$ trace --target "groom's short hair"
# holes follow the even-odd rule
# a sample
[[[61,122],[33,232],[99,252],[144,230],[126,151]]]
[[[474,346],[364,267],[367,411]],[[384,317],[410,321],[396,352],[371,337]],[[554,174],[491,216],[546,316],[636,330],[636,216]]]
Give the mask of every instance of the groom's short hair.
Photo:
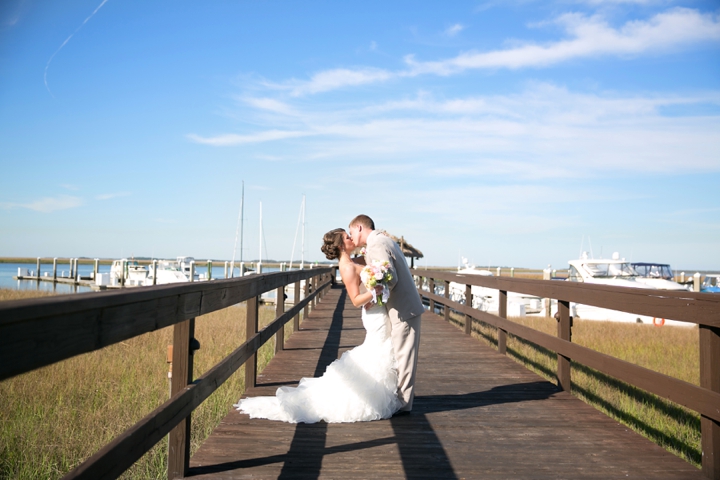
[[[371,230],[375,230],[375,225],[373,220],[369,216],[362,214],[357,216],[350,222],[349,227],[356,225],[360,225],[367,229]]]

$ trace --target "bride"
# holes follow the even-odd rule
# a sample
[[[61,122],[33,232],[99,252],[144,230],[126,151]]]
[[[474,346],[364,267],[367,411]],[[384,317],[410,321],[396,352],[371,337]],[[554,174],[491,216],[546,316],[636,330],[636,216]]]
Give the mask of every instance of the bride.
[[[352,260],[349,254],[357,247],[344,229],[335,229],[325,234],[322,250],[329,260],[339,259],[339,270],[348,295],[355,307],[362,307],[362,319],[366,334],[364,342],[355,348],[346,352],[338,359],[328,366],[323,376],[316,378],[302,378],[297,387],[280,387],[274,397],[257,397],[241,399],[235,407],[252,418],[262,418],[293,423],[313,423],[323,420],[329,423],[366,421],[390,418],[402,405],[397,396],[398,381],[390,335],[390,323],[385,306],[379,306],[372,302],[372,292],[361,291],[360,272],[364,266]]]

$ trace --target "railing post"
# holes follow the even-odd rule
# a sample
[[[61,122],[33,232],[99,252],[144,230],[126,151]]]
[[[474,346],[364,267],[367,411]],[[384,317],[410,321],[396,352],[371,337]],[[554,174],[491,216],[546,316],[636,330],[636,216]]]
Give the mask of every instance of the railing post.
[[[310,288],[310,279],[306,279],[304,283],[303,289],[304,291],[304,298],[307,298]],[[303,311],[303,322],[307,319],[309,311],[309,303],[308,303],[304,306]]]
[[[507,291],[499,290],[498,309],[498,315],[500,318],[507,319]],[[504,354],[506,353],[507,332],[499,327],[497,330],[498,348],[498,352]]]
[[[312,277],[312,291],[313,293],[317,291],[318,287],[318,276],[316,275]],[[314,298],[313,296],[312,305],[312,310],[316,310],[315,309],[317,305],[318,297],[317,294]]]
[[[700,373],[700,386],[715,392],[720,392],[720,328],[700,324],[699,329]],[[710,418],[701,415],[701,428],[702,472],[705,477],[716,479],[720,478],[720,423]]]
[[[300,297],[300,281],[294,282],[294,295],[293,302],[294,300],[293,306],[299,305]],[[295,315],[293,322],[293,332],[296,332],[300,330],[300,313]]]
[[[444,282],[444,296],[447,301],[446,302],[443,309],[444,313],[444,318],[446,322],[449,321],[449,304],[448,306],[449,300],[449,286],[450,282],[446,280]]]
[[[470,308],[472,308],[473,299],[472,298],[472,285],[465,285],[465,305]],[[465,315],[465,334],[470,335],[472,332],[472,317],[469,315]]]
[[[571,329],[570,308],[569,301],[558,300],[558,327],[557,334],[560,339],[571,341]],[[557,356],[557,372],[558,384],[565,392],[571,392],[571,368],[570,359],[559,354]]]
[[[429,292],[432,294],[436,293],[435,292],[435,283],[433,278],[429,277],[428,280]],[[429,309],[431,313],[434,313],[435,309],[435,302],[431,297],[429,300]]]
[[[286,287],[282,286],[276,289],[276,318],[282,315],[285,311],[285,288]],[[275,347],[275,353],[277,353],[284,349],[284,334],[285,330],[284,325],[276,332]]]
[[[259,297],[252,297],[246,301],[246,342],[258,332],[259,306]],[[257,353],[255,353],[245,362],[245,389],[251,388],[256,386],[257,363]]]
[[[192,382],[193,374],[193,352],[191,348],[191,342],[194,336],[195,318],[178,323],[174,326],[172,364],[173,372],[171,382],[171,397],[184,389]],[[184,478],[188,472],[189,467],[190,449],[191,415],[189,415],[176,426],[169,434],[168,455],[168,479]]]

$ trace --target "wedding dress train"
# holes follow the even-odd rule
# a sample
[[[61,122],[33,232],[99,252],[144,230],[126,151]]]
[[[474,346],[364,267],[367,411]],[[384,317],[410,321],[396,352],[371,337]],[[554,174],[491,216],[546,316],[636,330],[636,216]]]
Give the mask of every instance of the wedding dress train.
[[[362,309],[362,318],[367,336],[362,344],[347,352],[328,366],[322,377],[301,379],[297,387],[280,387],[274,397],[265,396],[241,399],[234,407],[253,418],[262,418],[293,423],[313,423],[323,420],[329,423],[366,421],[390,418],[402,405],[397,396],[397,375],[390,334],[390,324],[385,307],[376,306],[368,310]]]

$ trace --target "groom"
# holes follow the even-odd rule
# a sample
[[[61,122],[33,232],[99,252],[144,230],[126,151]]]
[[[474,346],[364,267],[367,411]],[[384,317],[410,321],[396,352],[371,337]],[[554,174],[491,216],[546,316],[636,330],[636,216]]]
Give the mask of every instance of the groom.
[[[424,307],[418,294],[412,276],[399,246],[388,236],[375,230],[374,221],[366,215],[358,215],[349,223],[349,232],[355,244],[359,247],[366,247],[366,261],[389,261],[393,279],[389,282],[390,295],[386,303],[391,325],[391,336],[397,364],[398,376],[398,395],[403,405],[399,412],[410,412],[412,408],[418,351],[420,338],[421,315],[424,311]]]

